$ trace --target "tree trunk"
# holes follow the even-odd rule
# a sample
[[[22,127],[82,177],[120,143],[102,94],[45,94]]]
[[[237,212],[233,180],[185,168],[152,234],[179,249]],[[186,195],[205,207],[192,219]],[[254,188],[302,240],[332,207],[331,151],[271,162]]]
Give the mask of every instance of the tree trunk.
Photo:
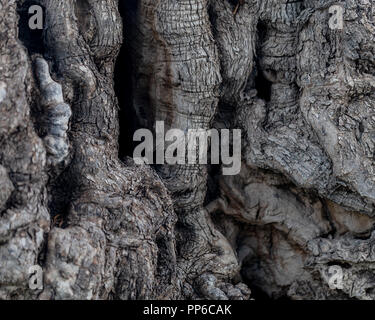
[[[345,0],[338,5],[344,9],[342,29],[332,27],[330,12],[336,1],[234,0],[0,0],[0,299],[245,299],[252,298],[329,299],[375,299],[375,167],[374,163],[375,145],[375,1]],[[218,165],[136,165],[133,160],[133,132],[140,127],[155,131],[155,121],[164,121],[166,129],[242,129],[242,165],[240,175],[223,176]],[[43,30],[30,30],[28,8],[33,5],[42,6],[44,15]],[[43,287],[35,290],[29,287],[29,267],[40,265],[43,271]],[[332,266],[339,273],[332,276]]]

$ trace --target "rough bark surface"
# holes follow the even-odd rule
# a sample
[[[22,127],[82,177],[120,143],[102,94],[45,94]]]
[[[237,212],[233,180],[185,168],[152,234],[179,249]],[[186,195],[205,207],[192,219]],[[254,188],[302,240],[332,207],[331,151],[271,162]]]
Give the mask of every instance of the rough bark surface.
[[[318,0],[58,0],[0,0],[0,299],[245,299],[252,298],[329,299],[375,299],[375,4],[375,0],[322,1]],[[220,165],[136,165],[130,157],[134,128],[154,129],[156,121],[164,121],[167,129],[242,129],[242,166],[240,174],[233,176],[220,175]],[[42,6],[44,13],[44,30],[29,30],[27,9],[34,4]],[[344,29],[329,29],[330,7],[334,4],[344,7]],[[43,270],[43,290],[29,289],[29,267],[39,264]],[[338,266],[343,270],[342,287],[330,288],[328,275],[330,266]]]

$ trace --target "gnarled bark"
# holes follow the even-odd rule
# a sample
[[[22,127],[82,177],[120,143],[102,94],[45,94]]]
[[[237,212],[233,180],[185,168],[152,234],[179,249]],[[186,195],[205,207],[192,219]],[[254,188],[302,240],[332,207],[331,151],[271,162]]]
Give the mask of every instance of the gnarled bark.
[[[255,294],[262,292],[273,298],[310,299],[374,299],[374,139],[375,30],[374,1],[345,0],[340,3],[344,10],[344,30],[334,30],[329,27],[331,1],[244,0],[84,0],[0,0],[0,298],[71,299],[248,299],[252,288]],[[131,117],[137,127],[155,130],[155,121],[165,121],[165,129],[208,129],[213,128],[242,129],[242,167],[239,175],[223,176],[211,165],[138,165],[118,152],[131,146],[130,122],[123,119]],[[42,31],[29,31],[27,10],[31,4],[42,5],[45,19]],[[28,281],[30,267],[38,264],[44,269],[44,289],[31,290]],[[332,265],[343,270],[342,285],[332,289],[328,272]]]

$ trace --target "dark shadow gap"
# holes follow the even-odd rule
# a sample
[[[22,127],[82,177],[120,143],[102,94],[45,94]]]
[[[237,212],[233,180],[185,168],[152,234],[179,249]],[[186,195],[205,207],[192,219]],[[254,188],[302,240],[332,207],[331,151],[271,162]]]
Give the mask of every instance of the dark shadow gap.
[[[131,42],[132,31],[134,28],[136,20],[137,6],[137,0],[119,0],[119,11],[123,21],[124,36],[123,40],[123,44],[116,62],[114,76],[115,88],[115,92],[118,99],[119,107],[119,122],[120,126],[119,145],[119,157],[122,159],[127,156],[132,157],[135,144],[133,141],[133,135],[136,129],[138,129],[137,117],[133,105],[133,78],[134,70],[132,61]]]
[[[255,79],[255,87],[257,91],[258,95],[258,97],[262,99],[267,102],[270,102],[271,98],[271,91],[272,83],[265,78],[261,70],[259,70],[257,75]]]
[[[258,93],[258,97],[268,102],[271,100],[271,89],[272,83],[264,77],[262,68],[261,67],[259,59],[262,56],[261,47],[264,42],[266,38],[267,31],[267,27],[261,20],[257,26],[257,36],[258,40],[257,53],[256,70],[255,83],[255,87]]]
[[[19,17],[18,27],[19,31],[19,38],[22,43],[26,48],[30,56],[37,53],[42,55],[44,54],[43,37],[43,29],[36,29],[34,30],[29,27],[29,20],[34,15],[28,13],[29,8],[33,5],[37,5],[43,8],[43,23],[45,19],[44,14],[44,9],[37,1],[28,0],[21,4],[19,2],[17,10]]]

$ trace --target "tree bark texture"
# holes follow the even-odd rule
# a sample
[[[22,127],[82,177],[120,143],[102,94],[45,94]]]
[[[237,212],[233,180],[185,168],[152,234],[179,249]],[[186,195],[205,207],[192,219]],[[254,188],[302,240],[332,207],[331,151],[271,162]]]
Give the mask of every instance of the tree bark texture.
[[[0,0],[0,299],[259,299],[266,298],[313,299],[375,299],[375,0],[318,0],[187,0]],[[139,127],[154,130],[156,121],[164,121],[167,129],[242,129],[242,165],[240,175],[222,176],[218,165],[136,165],[131,158],[133,131]],[[28,7],[37,4],[44,10],[43,31],[28,29]],[[335,4],[344,7],[344,29],[336,30],[329,27],[329,8]],[[39,264],[43,270],[43,290],[29,289],[29,267]],[[332,265],[342,268],[342,286],[333,289],[326,274]]]

